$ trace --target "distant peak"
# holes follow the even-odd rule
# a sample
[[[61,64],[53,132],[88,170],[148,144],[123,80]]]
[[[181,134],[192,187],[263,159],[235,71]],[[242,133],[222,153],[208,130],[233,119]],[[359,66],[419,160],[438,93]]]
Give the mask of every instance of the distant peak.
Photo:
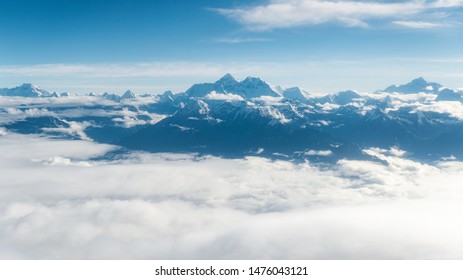
[[[230,73],[228,73],[225,75],[217,81],[215,82],[218,84],[223,84],[238,83],[238,79],[237,81]]]
[[[18,87],[22,88],[38,88],[38,87],[30,83],[24,83],[20,86]]]
[[[344,90],[346,91],[341,91],[336,93],[336,95],[351,95],[360,96],[358,91],[354,90]]]
[[[422,77],[419,77],[415,79],[410,82],[409,84],[429,84],[429,82]]]
[[[395,92],[409,94],[424,92],[425,93],[438,93],[438,89],[442,87],[442,85],[438,83],[430,82],[429,82],[422,77],[419,77],[415,79],[406,84],[403,84],[398,86],[394,85],[389,87],[384,90],[384,92]]]
[[[229,73],[225,74],[221,79],[231,79],[235,80],[234,76]]]
[[[128,90],[120,97],[123,99],[132,99],[136,97],[134,93],[130,90]]]
[[[303,101],[307,100],[307,99],[309,95],[305,90],[299,87],[293,87],[283,90],[283,96],[287,99],[292,100],[296,100]]]
[[[264,82],[261,78],[257,77],[248,76],[244,81],[250,82],[253,81]]]

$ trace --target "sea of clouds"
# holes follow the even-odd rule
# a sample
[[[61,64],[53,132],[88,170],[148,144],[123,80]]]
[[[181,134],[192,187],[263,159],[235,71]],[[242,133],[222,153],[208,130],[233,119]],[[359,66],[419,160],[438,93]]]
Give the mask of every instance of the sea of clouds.
[[[193,155],[133,153],[112,160],[102,156],[119,148],[87,141],[66,141],[37,136],[17,135],[0,128],[0,258],[5,259],[446,259],[463,257],[463,218],[463,194],[461,183],[463,176],[463,162],[445,161],[430,165],[407,160],[403,152],[397,149],[383,150],[372,148],[364,151],[378,159],[374,161],[342,160],[333,165],[268,160],[264,158],[224,159],[216,157],[200,157]]]

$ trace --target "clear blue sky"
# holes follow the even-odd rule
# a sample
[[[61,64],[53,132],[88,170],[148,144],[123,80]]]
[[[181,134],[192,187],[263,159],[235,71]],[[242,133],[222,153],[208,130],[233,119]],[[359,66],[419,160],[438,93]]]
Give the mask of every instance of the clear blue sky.
[[[142,92],[155,92],[170,89],[181,92],[194,82],[212,81],[229,71],[240,79],[248,75],[260,76],[270,82],[286,86],[301,85],[310,91],[327,92],[351,88],[371,90],[393,83],[401,83],[418,76],[437,81],[452,87],[463,87],[463,0],[402,1],[262,0],[253,1],[233,0],[138,0],[126,1],[76,0],[0,0],[0,88],[24,82],[33,82],[47,89],[79,92],[109,90],[120,92],[127,88]]]

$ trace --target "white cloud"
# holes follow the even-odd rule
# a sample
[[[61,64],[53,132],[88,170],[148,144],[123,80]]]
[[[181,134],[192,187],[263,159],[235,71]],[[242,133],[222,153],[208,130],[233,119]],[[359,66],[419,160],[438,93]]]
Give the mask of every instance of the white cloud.
[[[68,134],[72,136],[76,136],[80,138],[79,139],[88,141],[92,141],[92,139],[87,136],[84,130],[92,125],[91,123],[86,121],[82,122],[80,122],[61,120],[64,122],[69,126],[67,127],[60,127],[46,128],[42,128],[43,131],[50,132],[59,132]]]
[[[432,3],[431,1],[430,6],[438,8],[456,7],[460,7],[463,6],[463,1],[461,0],[438,0],[433,2]]]
[[[394,2],[390,3],[386,2],[368,1],[339,1],[317,0],[274,0],[264,4],[244,8],[226,9],[216,9],[217,12],[241,23],[245,25],[250,29],[261,31],[269,30],[279,28],[288,28],[309,25],[315,25],[333,22],[337,22],[347,26],[354,26],[365,27],[369,25],[369,20],[388,19],[413,19],[419,16],[423,17],[423,13],[435,9],[441,9],[459,7],[463,5],[461,1],[410,1]],[[411,21],[408,26],[402,23],[402,26],[410,27]]]
[[[108,152],[116,149],[118,147],[104,144],[98,144],[87,141],[68,141],[54,140],[38,136],[23,136],[8,132],[3,128],[0,129],[4,132],[0,139],[1,144],[0,151],[2,155],[0,162],[0,167],[4,167],[7,166],[20,168],[26,164],[28,167],[31,162],[40,162],[45,159],[55,156],[60,156],[77,160],[85,160],[89,158],[101,156]],[[11,179],[11,182],[14,182],[14,175]],[[2,172],[6,170],[0,168]]]
[[[431,22],[417,21],[394,21],[393,23],[397,25],[410,28],[421,29],[426,29],[440,27],[444,27],[447,25],[440,23]]]
[[[460,186],[463,162],[444,162],[434,166],[419,163],[396,156],[397,150],[369,149],[370,154],[386,163],[363,161],[342,160],[328,168],[307,163],[298,164],[286,161],[272,161],[257,157],[233,160],[210,157],[199,158],[189,155],[135,153],[115,161],[91,159],[115,148],[84,141],[60,141],[34,136],[21,136],[3,132],[0,141],[0,258],[33,258],[49,259],[62,258],[175,259],[220,258],[253,259],[322,259],[461,258],[463,254],[462,244],[463,224],[461,217],[463,193]]]
[[[316,105],[322,109],[324,111],[329,111],[337,109],[341,107],[342,106],[332,103],[328,103],[328,102],[326,103],[322,103],[324,104],[317,103]]]
[[[204,97],[209,100],[214,100],[233,101],[243,101],[244,99],[244,98],[238,95],[229,93],[225,94],[218,93],[214,91],[210,93]]]
[[[310,156],[328,156],[332,155],[332,151],[330,150],[322,150],[318,151],[314,150],[310,150],[306,152],[303,154]]]
[[[95,64],[91,65],[81,64],[47,64],[24,66],[9,65],[0,66],[0,74],[11,75],[32,76],[41,75],[45,76],[50,75],[77,74],[83,75],[87,77],[103,78],[108,77],[167,77],[192,76],[196,76],[199,69],[203,74],[212,73],[223,73],[220,65],[212,63],[169,62],[153,62],[149,63],[121,64]]]
[[[117,123],[118,123],[124,127],[128,128],[140,125],[151,124],[155,124],[160,121],[167,117],[166,115],[161,115],[153,113],[149,113],[146,111],[142,111],[143,114],[146,115],[150,116],[151,120],[147,121],[138,119],[138,114],[140,114],[140,112],[138,112],[132,111],[125,107],[120,111],[118,112],[112,112],[116,115],[122,115],[119,117],[113,118],[112,120]]]
[[[67,158],[60,156],[55,156],[53,157],[41,160],[40,162],[45,165],[54,166],[85,166],[89,167],[93,165],[86,161],[77,161]]]
[[[455,101],[440,101],[438,102],[434,102],[426,104],[416,104],[416,106],[415,113],[416,111],[421,112],[419,111],[426,112],[434,112],[442,114],[447,114],[454,118],[459,120],[463,120],[463,105],[461,102]]]

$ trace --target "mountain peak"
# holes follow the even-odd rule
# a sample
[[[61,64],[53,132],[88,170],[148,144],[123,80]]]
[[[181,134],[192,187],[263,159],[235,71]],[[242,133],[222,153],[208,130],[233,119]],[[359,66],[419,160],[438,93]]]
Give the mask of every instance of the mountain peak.
[[[23,84],[17,87],[17,88],[24,89],[40,89],[39,87],[31,83],[23,83]]]
[[[438,101],[463,101],[463,95],[457,91],[447,88],[441,88],[440,91],[435,100]]]
[[[303,89],[299,87],[291,87],[293,88],[288,88],[283,91],[283,97],[290,100],[296,100],[304,102],[305,101],[308,99],[309,93]]]
[[[242,96],[245,98],[257,98],[263,96],[281,97],[282,95],[281,88],[276,87],[262,80],[261,78],[257,77],[248,77],[240,83],[243,88],[244,88],[246,93]]]
[[[439,93],[439,89],[443,87],[440,83],[429,82],[422,77],[419,77],[415,79],[406,84],[403,84],[399,86],[394,85],[390,86],[383,91],[386,92],[392,93],[394,92],[406,94],[414,94],[423,92],[426,93],[432,93],[437,94]]]
[[[434,83],[429,82],[422,77],[419,77],[415,79],[408,83],[408,85],[425,86],[427,86],[432,84]]]
[[[267,83],[261,79],[262,78],[249,76],[242,82],[245,82],[250,83],[248,82]]]
[[[135,94],[132,91],[128,90],[121,96],[121,99],[132,99],[136,98]]]
[[[6,89],[4,89],[2,94],[0,95],[12,96],[33,97],[52,97],[52,94],[44,90],[43,90],[36,86],[30,83],[25,83],[21,85],[14,88]]]
[[[164,103],[168,102],[172,102],[174,99],[174,93],[172,91],[168,90],[169,91],[165,91],[162,95],[161,93],[159,96],[158,95],[160,102]]]
[[[423,77],[419,77],[411,81],[411,83],[418,82],[422,82],[427,83],[427,82]]]
[[[238,83],[239,81],[234,78],[230,73],[225,74],[223,77],[216,81],[216,85],[217,84],[225,85]]]

